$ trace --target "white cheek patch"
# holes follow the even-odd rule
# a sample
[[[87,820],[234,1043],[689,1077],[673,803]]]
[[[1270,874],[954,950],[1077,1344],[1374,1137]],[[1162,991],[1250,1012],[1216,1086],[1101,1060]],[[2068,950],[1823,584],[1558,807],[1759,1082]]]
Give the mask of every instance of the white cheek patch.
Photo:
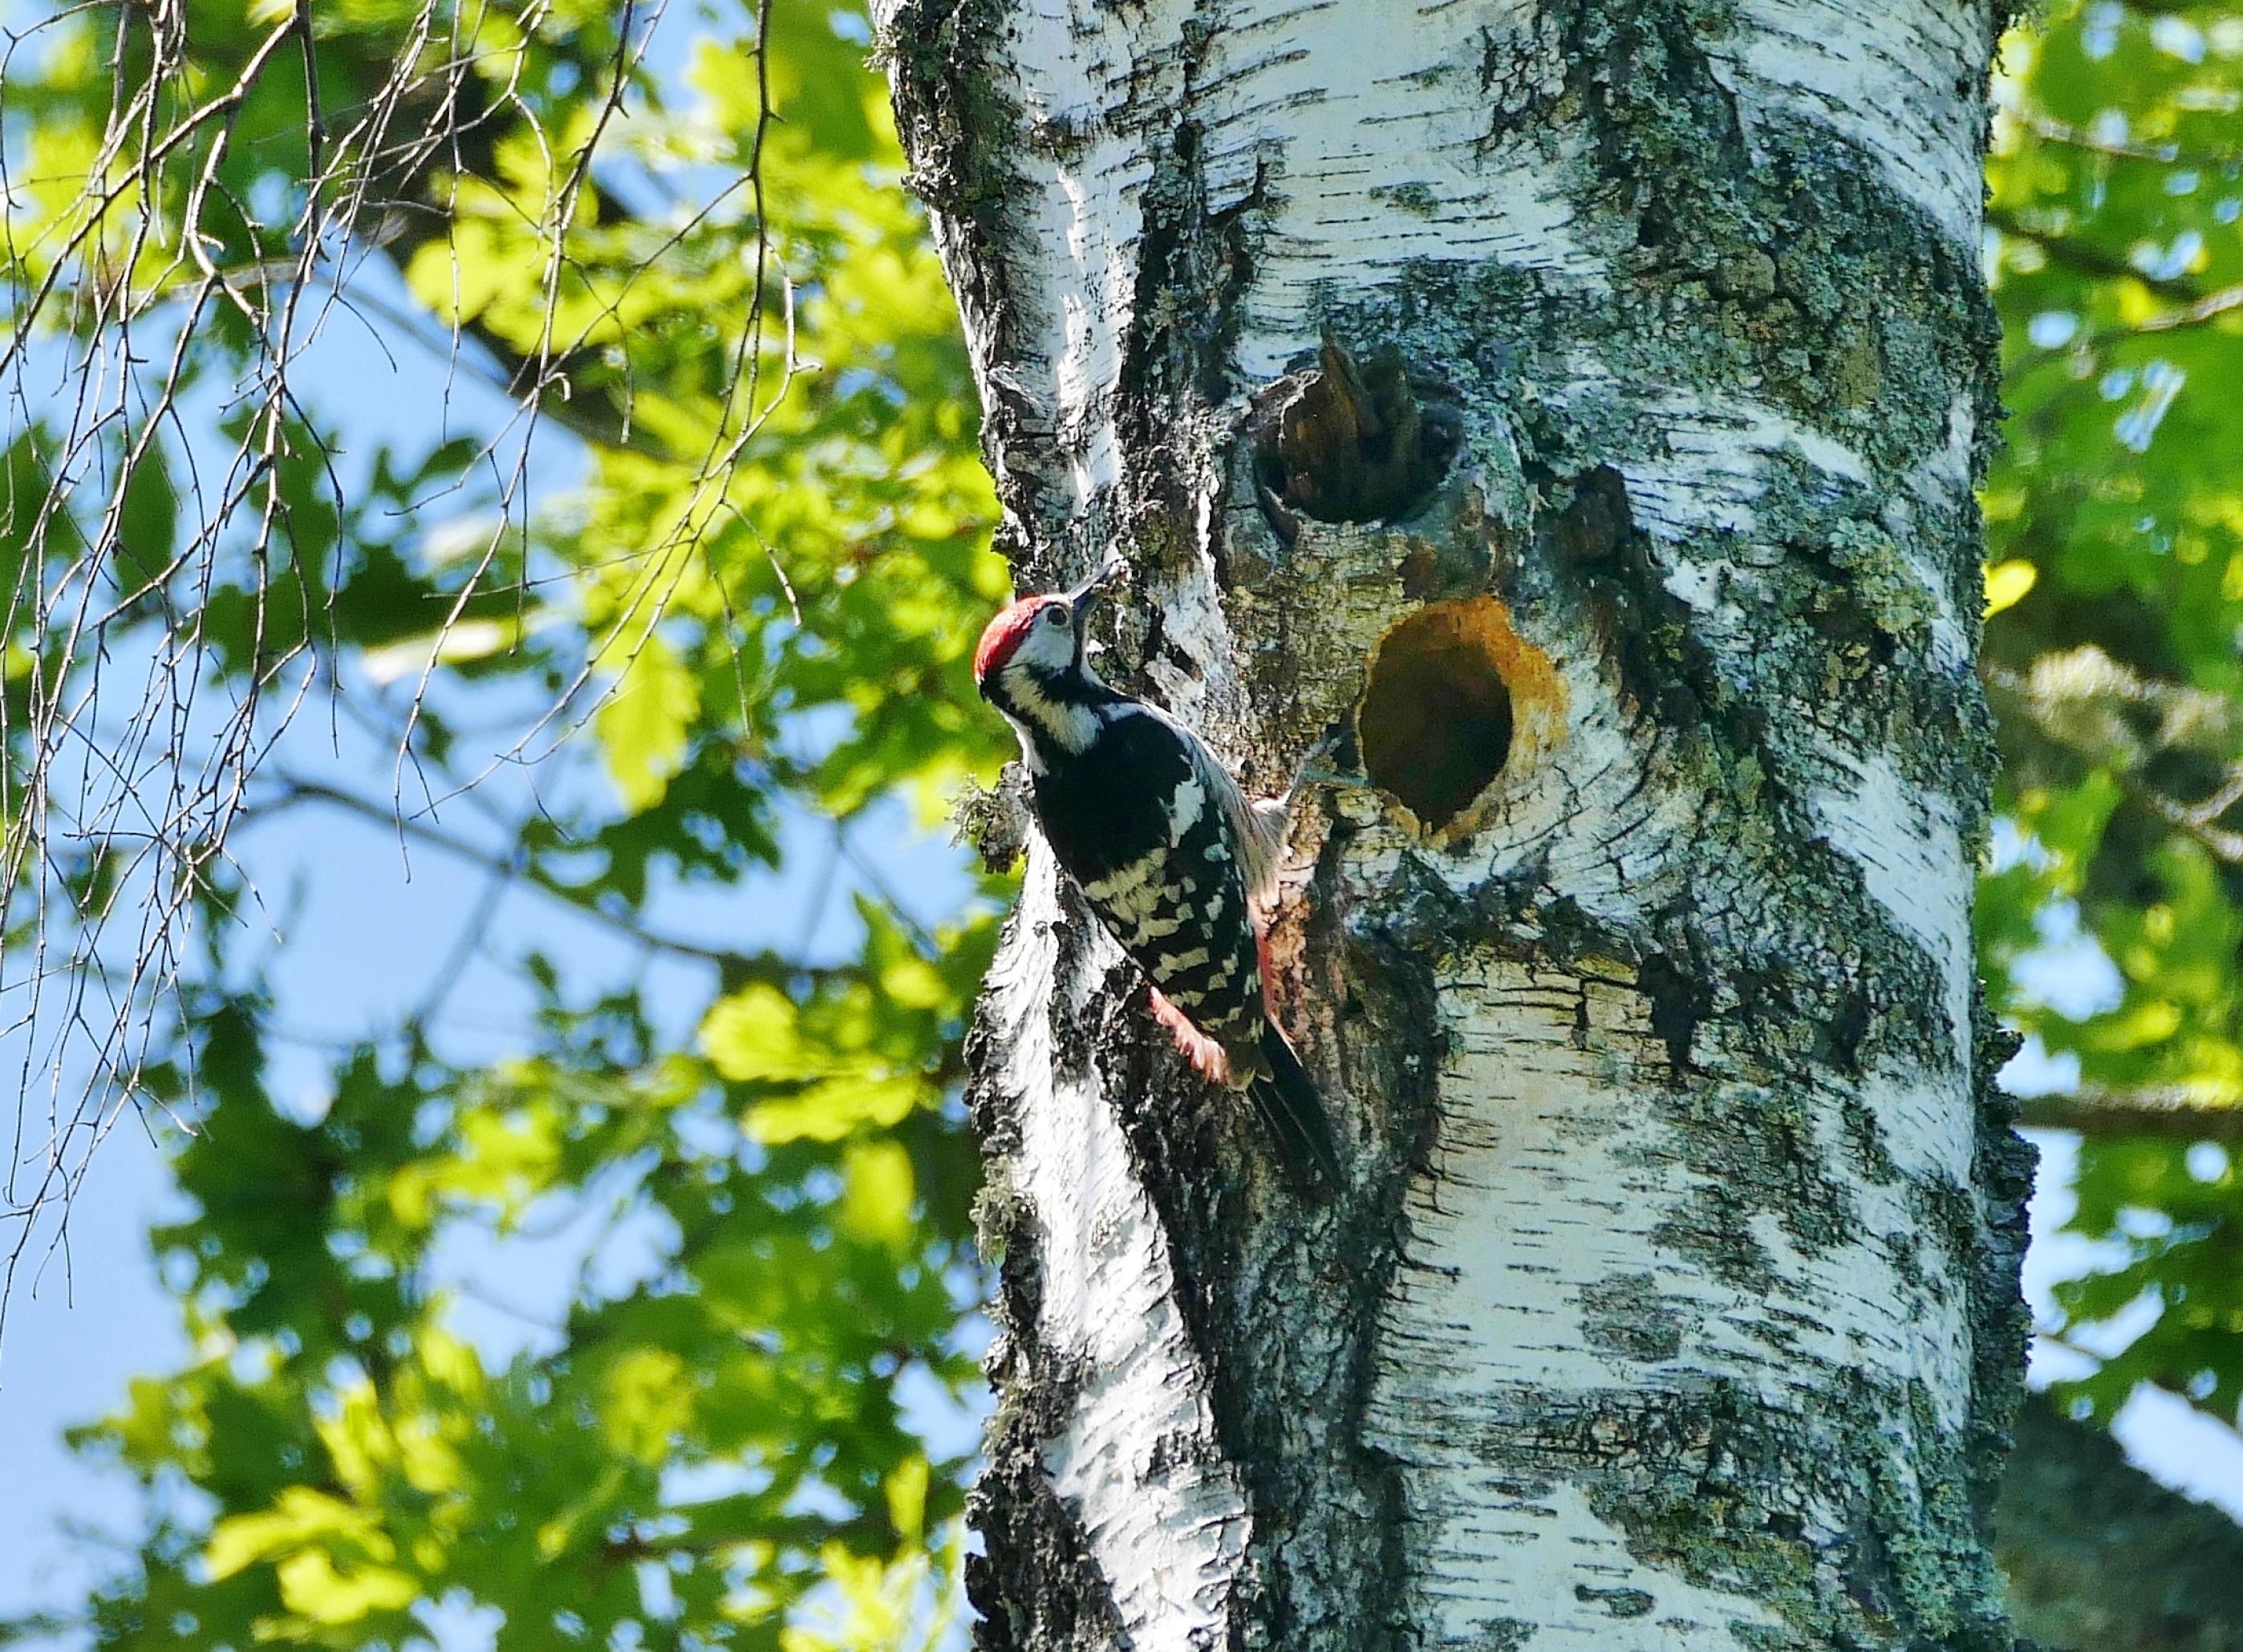
[[[1054,745],[1071,753],[1084,751],[1094,742],[1099,729],[1099,717],[1090,706],[1058,702],[1045,693],[1036,673],[1017,659],[1005,669],[1004,684],[1014,721],[1022,729],[1024,746],[1033,746],[1026,731],[1031,725]],[[1042,772],[1032,752],[1028,760],[1032,772]]]

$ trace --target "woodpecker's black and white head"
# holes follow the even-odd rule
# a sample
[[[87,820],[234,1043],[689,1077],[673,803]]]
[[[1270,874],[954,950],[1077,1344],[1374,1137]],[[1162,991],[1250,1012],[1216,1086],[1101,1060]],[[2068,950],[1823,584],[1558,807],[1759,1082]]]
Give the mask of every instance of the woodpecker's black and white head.
[[[1110,574],[1105,569],[1070,591],[1021,598],[998,614],[985,629],[974,655],[973,671],[980,693],[1012,723],[1021,741],[1025,760],[1032,772],[1044,772],[1054,761],[1085,752],[1097,737],[1104,710],[1122,698],[1100,680],[1086,659],[1084,628],[1088,617]]]

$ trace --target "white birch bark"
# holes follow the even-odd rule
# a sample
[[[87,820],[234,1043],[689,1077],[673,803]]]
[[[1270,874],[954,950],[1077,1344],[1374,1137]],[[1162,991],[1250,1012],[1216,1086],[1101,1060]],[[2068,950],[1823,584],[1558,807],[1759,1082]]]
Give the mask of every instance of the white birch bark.
[[[981,1015],[973,1102],[992,1155],[984,1235],[1002,1259],[999,1389],[972,1584],[988,1648],[1962,1649],[2011,1645],[1980,1526],[2018,1379],[2021,1153],[1995,1107],[1968,932],[1989,748],[1971,663],[1980,603],[1973,482],[1992,406],[1990,327],[1977,276],[1984,86],[1997,20],[1983,0],[892,0],[879,19],[907,147],[961,302],[1022,583],[1050,585],[1119,550],[1138,577],[1108,664],[1198,726],[1269,790],[1319,735],[1355,732],[1377,790],[1318,792],[1299,823],[1276,946],[1288,1020],[1334,1099],[1355,1181],[1328,1205],[1282,1185],[1242,1120],[1162,1049],[1136,983],[1037,850]],[[1328,330],[1369,388],[1339,399],[1315,364]],[[1390,429],[1422,428],[1395,454],[1347,429],[1366,401]],[[1444,800],[1433,775],[1478,751],[1485,786]],[[1473,696],[1491,672],[1509,696],[1500,716]]]

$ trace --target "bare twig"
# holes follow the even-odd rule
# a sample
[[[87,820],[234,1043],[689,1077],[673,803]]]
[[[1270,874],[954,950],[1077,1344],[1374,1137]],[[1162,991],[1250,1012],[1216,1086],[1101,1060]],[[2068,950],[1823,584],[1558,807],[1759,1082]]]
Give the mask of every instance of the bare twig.
[[[452,312],[451,346],[475,338],[478,368],[510,391],[514,413],[481,449],[496,523],[481,560],[451,583],[430,657],[477,598],[509,579],[529,597],[531,448],[546,417],[602,442],[618,433],[572,404],[569,374],[639,277],[596,283],[575,233],[599,158],[638,79],[665,0],[630,0],[604,60],[587,66],[602,89],[589,128],[556,154],[523,78],[529,39],[565,37],[542,0],[509,0],[512,44],[492,49],[483,1],[424,0],[382,40],[304,0],[229,63],[191,55],[183,0],[119,6],[85,1],[38,17],[0,43],[0,106],[57,30],[77,30],[100,55],[108,110],[75,191],[28,175],[17,128],[0,134],[0,280],[7,294],[0,377],[16,445],[0,478],[0,529],[20,551],[7,602],[10,691],[0,699],[0,988],[19,1033],[18,1109],[0,1216],[0,1305],[21,1262],[62,1231],[35,1218],[70,1198],[102,1136],[148,1092],[149,1062],[185,1029],[180,988],[210,962],[199,920],[256,893],[226,853],[228,837],[255,809],[250,785],[315,683],[336,684],[334,591],[350,550],[328,528],[315,539],[297,477],[322,475],[320,513],[347,524],[349,502],[297,383],[304,356],[370,256],[401,261],[450,233],[462,178],[493,177],[501,142],[519,137],[548,148],[547,198],[522,210],[544,251],[542,334],[524,352]],[[751,375],[712,438],[721,456],[698,467],[695,504],[634,569],[630,592],[542,725],[585,715],[579,690],[642,651],[718,503],[760,408]],[[307,139],[298,154],[242,155],[235,142],[242,114],[277,71],[301,73]],[[703,958],[730,973],[800,978],[785,961],[658,936],[548,880],[522,879],[646,947]],[[369,54],[373,92],[343,108],[324,101],[320,36]],[[182,415],[182,394],[199,376],[239,434],[222,458]],[[740,359],[759,361],[762,275],[770,250],[757,177],[758,293]],[[596,315],[561,337],[559,298],[573,281],[602,293]],[[419,842],[428,828],[405,823],[404,777],[418,763],[408,717],[388,819]],[[293,221],[259,222],[257,182],[279,175]],[[672,247],[722,207],[728,188],[663,243]],[[620,437],[631,441],[628,352]]]
[[[280,775],[274,792],[257,803],[255,816],[265,819],[299,805],[313,804],[330,806],[387,829],[401,830],[416,843],[482,868],[488,875],[513,878],[645,950],[715,965],[728,984],[758,979],[783,985],[823,979],[853,979],[856,972],[847,967],[812,967],[773,952],[745,953],[657,931],[633,915],[601,902],[596,893],[567,885],[529,863],[434,826],[416,815],[400,816],[393,808],[325,783]]]

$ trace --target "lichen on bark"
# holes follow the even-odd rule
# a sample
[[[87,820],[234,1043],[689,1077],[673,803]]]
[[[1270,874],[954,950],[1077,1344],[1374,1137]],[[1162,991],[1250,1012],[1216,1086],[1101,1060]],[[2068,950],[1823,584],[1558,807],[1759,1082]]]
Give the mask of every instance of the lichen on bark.
[[[1136,577],[1106,663],[1200,728],[1263,791],[1333,736],[1383,786],[1317,790],[1297,823],[1271,941],[1283,1015],[1338,1104],[1351,1184],[1330,1204],[1301,1200],[1261,1160],[1249,1129],[1160,1044],[1133,975],[1037,853],[982,1011],[972,1098],[994,1164],[986,1233],[1002,1250],[999,1386],[974,1592],[992,1647],[1486,1647],[2008,1648],[1981,1523],[2017,1384],[2023,1157],[1990,1087],[1997,1050],[1969,970],[1969,880],[1986,828],[1974,483],[1993,414],[1991,335],[1971,239],[1991,7],[1937,0],[1576,0],[1361,15],[1320,6],[908,0],[881,20],[902,129],[961,297],[1012,551],[1026,582],[1052,583],[1118,552]]]

